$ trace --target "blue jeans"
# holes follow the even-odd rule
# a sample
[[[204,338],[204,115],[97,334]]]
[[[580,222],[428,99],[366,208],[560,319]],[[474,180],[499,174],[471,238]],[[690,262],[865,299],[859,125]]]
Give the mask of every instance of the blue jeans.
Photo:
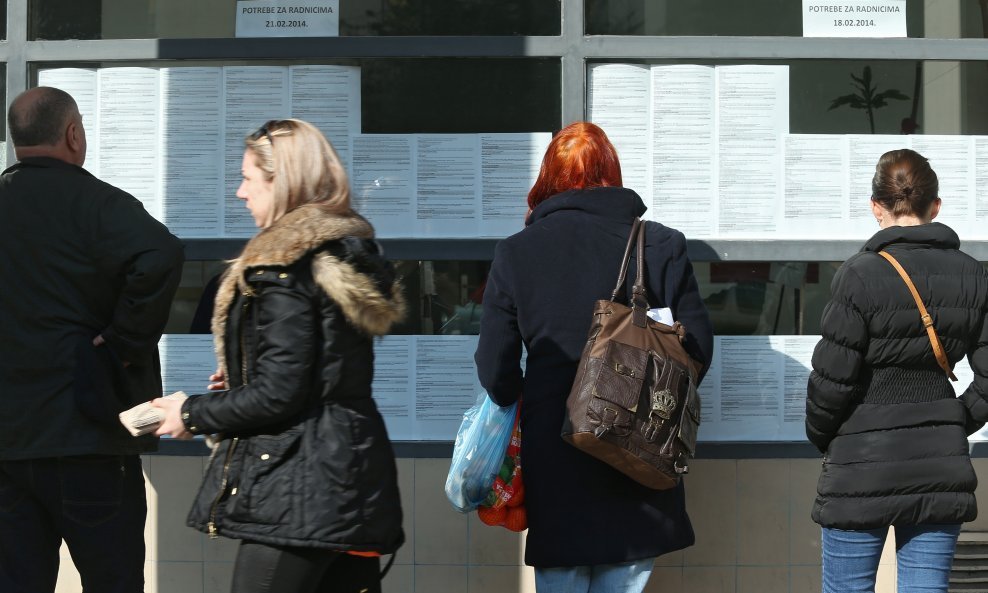
[[[7,593],[49,593],[54,591],[60,562],[59,549],[63,538],[80,574],[84,590],[105,593],[143,593],[144,586],[146,498],[141,463],[139,456],[88,455],[72,457],[9,461],[0,461],[0,591]]]
[[[536,593],[641,593],[651,574],[655,558],[650,558],[625,563],[561,568],[535,568]]]
[[[898,593],[946,592],[956,543],[960,530],[960,524],[945,525],[916,525],[895,527]],[[877,570],[889,527],[857,531],[822,528],[823,575],[823,593],[867,593],[874,592]]]

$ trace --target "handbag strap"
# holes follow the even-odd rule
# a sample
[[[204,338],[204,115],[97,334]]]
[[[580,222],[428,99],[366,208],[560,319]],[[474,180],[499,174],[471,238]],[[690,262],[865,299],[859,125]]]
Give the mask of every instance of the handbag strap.
[[[917,306],[921,315],[921,319],[929,337],[936,359],[939,365],[953,382],[958,380],[953,373],[941,342],[934,328],[932,318],[928,312],[914,284],[908,274],[897,260],[890,254],[884,250],[877,253],[883,257],[894,267],[907,286]]]
[[[644,254],[645,236],[645,223],[641,222],[639,226],[639,230],[637,238],[636,260],[637,268],[635,281],[632,288],[632,321],[634,325],[642,328],[646,326],[647,320],[647,313],[649,309],[644,284],[645,252]]]
[[[616,286],[612,292],[611,301],[623,301],[626,297],[626,279],[633,245],[635,246],[636,256],[636,274],[632,289],[632,296],[631,303],[633,324],[639,327],[645,327],[647,322],[648,303],[644,286],[644,254],[645,234],[642,230],[646,225],[639,217],[633,221],[631,231],[623,255]]]
[[[635,243],[641,224],[641,219],[637,218],[632,222],[632,227],[624,252],[618,275],[616,286],[612,292],[611,301],[625,300],[625,284],[627,269],[629,265],[632,248]]]

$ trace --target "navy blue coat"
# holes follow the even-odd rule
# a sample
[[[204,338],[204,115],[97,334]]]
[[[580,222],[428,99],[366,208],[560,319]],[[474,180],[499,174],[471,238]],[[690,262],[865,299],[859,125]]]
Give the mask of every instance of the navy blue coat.
[[[498,243],[485,292],[483,317],[476,359],[480,382],[498,404],[507,406],[524,393],[522,412],[522,456],[529,527],[525,563],[539,567],[560,567],[615,563],[657,556],[694,544],[694,534],[686,512],[683,485],[667,491],[650,490],[563,441],[560,436],[566,401],[589,330],[594,301],[610,297],[632,221],[647,210],[638,195],[624,187],[569,191],[549,198],[532,211],[526,229]],[[695,280],[682,233],[655,223],[648,223],[646,238],[647,287],[650,307],[669,307],[688,330],[688,348],[695,358],[708,365],[712,354],[712,329]],[[523,343],[528,353],[524,378],[520,366]]]

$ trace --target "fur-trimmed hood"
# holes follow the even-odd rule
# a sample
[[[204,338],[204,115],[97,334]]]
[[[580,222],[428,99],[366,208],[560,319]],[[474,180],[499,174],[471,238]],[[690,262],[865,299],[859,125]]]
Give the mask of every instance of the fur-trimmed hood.
[[[238,292],[249,291],[244,275],[247,270],[268,266],[287,267],[312,253],[312,276],[316,283],[339,307],[350,324],[368,335],[383,335],[405,315],[405,302],[400,283],[389,278],[382,287],[382,270],[373,270],[377,255],[356,261],[343,249],[323,249],[327,242],[353,237],[359,239],[373,239],[374,230],[365,219],[355,213],[343,216],[328,213],[318,206],[310,204],[301,206],[289,212],[250,240],[239,257],[232,261],[222,280],[216,296],[212,325],[216,352],[221,368],[225,370],[224,338],[230,307]]]

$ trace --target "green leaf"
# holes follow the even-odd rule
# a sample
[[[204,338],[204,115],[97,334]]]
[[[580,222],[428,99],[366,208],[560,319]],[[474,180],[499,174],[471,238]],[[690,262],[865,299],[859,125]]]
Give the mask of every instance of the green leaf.
[[[890,89],[879,93],[875,97],[875,99],[882,99],[909,100],[909,97],[905,95],[899,91],[895,89]]]
[[[845,95],[834,99],[827,111],[832,110],[845,105],[855,109],[865,109],[867,105],[863,98],[855,94],[848,95]]]

